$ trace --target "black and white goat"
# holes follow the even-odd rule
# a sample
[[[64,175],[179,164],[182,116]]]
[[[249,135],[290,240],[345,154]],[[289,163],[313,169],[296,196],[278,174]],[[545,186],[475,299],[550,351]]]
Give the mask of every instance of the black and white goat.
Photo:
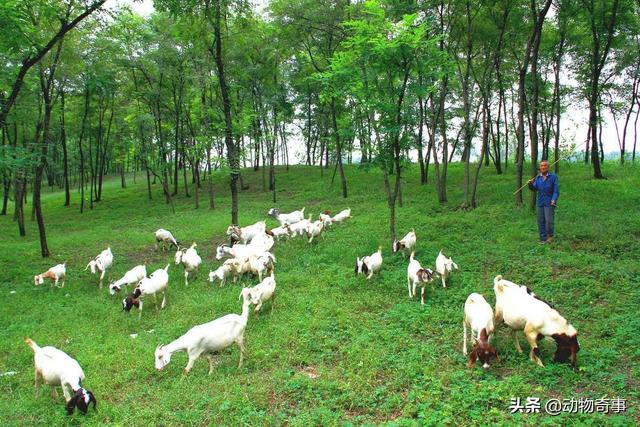
[[[92,402],[95,410],[97,401],[92,392],[84,388],[81,383],[85,378],[85,374],[77,361],[64,352],[54,347],[50,346],[41,347],[28,337],[25,341],[34,352],[35,384],[36,398],[39,394],[42,382],[51,386],[52,397],[57,399],[57,392],[55,387],[61,386],[65,400],[65,408],[68,415],[72,415],[76,407],[84,415]]]
[[[411,229],[413,230],[408,233],[400,240],[395,240],[393,243],[393,253],[401,252],[405,256],[415,251],[416,245],[417,240],[415,230]]]
[[[371,279],[374,273],[380,271],[383,261],[382,252],[382,248],[379,246],[378,251],[368,256],[361,257],[357,257],[354,271],[356,275],[361,274],[366,275],[367,280]]]
[[[139,317],[140,319],[143,306],[143,302],[141,301],[141,297],[145,297],[149,295],[153,295],[157,311],[157,294],[161,293],[163,298],[160,309],[164,308],[166,304],[166,292],[169,280],[168,271],[170,264],[167,264],[164,269],[158,269],[152,273],[150,277],[146,277],[142,279],[132,293],[123,299],[122,303],[124,311],[129,312],[133,307],[137,307],[139,311]]]

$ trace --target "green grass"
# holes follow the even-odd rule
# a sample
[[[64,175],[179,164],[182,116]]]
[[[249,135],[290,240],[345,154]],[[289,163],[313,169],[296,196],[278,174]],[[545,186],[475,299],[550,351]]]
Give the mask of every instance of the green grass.
[[[181,377],[187,354],[178,352],[162,373],[154,371],[153,354],[156,345],[174,340],[192,326],[240,309],[238,284],[221,288],[205,283],[206,273],[219,264],[213,258],[230,220],[228,187],[221,174],[216,180],[216,210],[208,210],[204,192],[201,209],[193,210],[193,198],[177,198],[175,216],[164,203],[158,186],[154,187],[154,201],[147,201],[143,178],[122,191],[117,180],[106,182],[103,201],[82,215],[78,211],[78,194],[73,193],[73,206],[65,209],[61,192],[44,195],[44,211],[52,257],[40,259],[36,224],[27,220],[28,234],[22,239],[10,217],[0,217],[0,322],[0,372],[17,371],[17,375],[0,377],[2,425],[114,424],[119,425],[245,425],[416,424],[483,425],[520,423],[530,425],[635,424],[639,423],[640,298],[640,176],[638,168],[605,164],[608,180],[596,181],[584,165],[563,165],[560,177],[561,195],[556,216],[557,242],[550,246],[538,246],[534,214],[513,207],[513,172],[497,177],[489,167],[481,172],[478,208],[469,212],[457,211],[462,195],[462,167],[451,167],[448,205],[437,204],[433,185],[419,186],[417,166],[408,170],[403,183],[404,206],[398,209],[398,230],[403,234],[413,226],[418,234],[418,258],[425,265],[433,264],[440,247],[453,257],[461,268],[445,290],[438,285],[428,288],[425,309],[406,295],[406,261],[389,253],[386,201],[380,171],[346,168],[350,197],[342,200],[338,183],[330,187],[330,172],[321,180],[318,169],[301,166],[278,170],[278,207],[286,211],[306,206],[308,213],[352,207],[353,219],[310,246],[303,238],[276,244],[278,301],[272,316],[267,303],[259,317],[251,316],[246,332],[247,352],[244,367],[237,369],[238,347],[223,351],[213,374],[208,377],[206,359],[199,360],[188,377]],[[541,297],[553,303],[580,333],[579,371],[552,362],[554,343],[544,340],[540,347],[547,366],[541,369],[516,352],[505,327],[499,329],[496,343],[502,360],[488,371],[468,369],[462,351],[462,307],[469,292],[481,292],[493,304],[492,280],[496,274],[533,288]],[[170,230],[183,242],[196,241],[204,262],[199,277],[185,288],[181,269],[171,265],[167,308],[157,314],[149,302],[142,315],[122,313],[119,297],[97,290],[96,278],[83,271],[89,259],[110,244],[115,255],[114,278],[147,259],[149,272],[164,266],[174,254],[154,251],[153,231],[161,226]],[[34,398],[32,351],[22,342],[27,335],[41,345],[53,345],[76,357],[86,374],[85,384],[98,398],[98,411],[67,418],[61,399],[53,403],[45,386],[39,399]],[[510,397],[539,398],[626,397],[629,411],[619,415],[566,414],[559,417],[508,413]],[[250,189],[240,194],[240,218],[243,225],[265,218],[272,194],[262,192],[261,172],[245,171]],[[383,244],[385,259],[381,274],[369,282],[352,274],[355,256],[372,252]],[[66,260],[68,277],[65,289],[33,286],[32,275]]]

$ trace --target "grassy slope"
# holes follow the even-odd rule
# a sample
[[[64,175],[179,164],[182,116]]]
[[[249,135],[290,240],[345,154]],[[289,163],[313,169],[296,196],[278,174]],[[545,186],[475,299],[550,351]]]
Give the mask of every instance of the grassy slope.
[[[188,378],[181,379],[186,353],[177,353],[163,373],[153,370],[153,352],[157,344],[170,342],[192,326],[240,309],[237,286],[213,287],[204,281],[229,220],[227,187],[219,176],[217,210],[192,210],[193,199],[177,199],[177,214],[172,216],[156,187],[154,202],[148,202],[142,180],[122,191],[116,180],[105,185],[104,201],[83,215],[78,214],[76,193],[73,208],[62,208],[62,193],[46,194],[44,208],[52,257],[44,261],[38,254],[37,227],[28,221],[28,237],[20,238],[10,217],[0,218],[0,296],[0,371],[19,371],[17,375],[0,377],[0,410],[4,424],[114,423],[119,425],[184,424],[280,424],[378,423],[383,421],[464,424],[523,422],[532,425],[556,423],[560,419],[542,415],[509,415],[509,397],[624,397],[631,408],[625,415],[605,418],[623,424],[638,422],[640,323],[638,318],[640,270],[640,175],[637,168],[605,167],[607,181],[594,181],[583,165],[565,165],[561,174],[561,195],[556,222],[558,241],[552,246],[538,246],[533,214],[512,207],[513,175],[497,176],[489,169],[482,171],[478,208],[471,212],[455,211],[461,197],[462,168],[451,168],[449,205],[438,206],[432,185],[420,187],[416,167],[408,171],[398,223],[401,234],[414,226],[418,235],[418,259],[431,265],[442,247],[461,267],[446,290],[438,286],[428,288],[425,308],[406,297],[406,261],[389,254],[387,212],[380,172],[347,168],[350,198],[342,201],[337,184],[330,188],[330,173],[320,180],[317,168],[297,167],[278,172],[278,206],[286,211],[306,205],[308,213],[351,206],[354,217],[345,227],[337,227],[313,246],[300,239],[279,244],[276,249],[279,294],[275,313],[250,318],[246,333],[248,349],[245,367],[237,369],[238,349],[223,351],[213,375],[207,376],[207,360],[199,360]],[[496,273],[533,288],[542,297],[553,302],[580,332],[579,372],[552,363],[554,343],[542,341],[543,370],[515,351],[506,329],[500,329],[496,341],[503,361],[490,371],[469,370],[461,353],[463,304],[469,292],[481,292],[493,303],[492,280]],[[198,279],[185,289],[181,269],[171,266],[168,306],[157,315],[149,303],[140,320],[121,311],[120,299],[97,290],[95,279],[83,270],[88,260],[110,243],[115,255],[114,276],[119,276],[134,265],[148,259],[150,272],[167,264],[173,255],[154,252],[152,232],[160,226],[171,230],[184,242],[195,240],[205,263]],[[53,404],[45,387],[37,400],[33,392],[32,353],[22,340],[28,335],[41,345],[56,345],[78,359],[87,374],[86,385],[97,395],[99,412],[71,420],[65,417],[61,399]],[[251,189],[241,194],[240,217],[244,225],[264,218],[272,196],[261,192],[261,173],[246,172]],[[352,275],[355,256],[373,252],[378,245],[384,245],[385,261],[381,275],[369,283]],[[64,289],[34,288],[31,275],[64,260],[68,261],[68,283]],[[603,416],[567,415],[562,423],[604,422]]]

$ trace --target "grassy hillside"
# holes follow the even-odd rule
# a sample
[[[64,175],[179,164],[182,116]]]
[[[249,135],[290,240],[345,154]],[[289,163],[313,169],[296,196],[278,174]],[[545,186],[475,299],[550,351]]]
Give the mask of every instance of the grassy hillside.
[[[20,238],[11,217],[0,217],[0,326],[0,372],[17,371],[16,375],[0,377],[0,409],[4,425],[82,423],[88,425],[266,424],[317,425],[350,423],[433,424],[568,424],[639,423],[640,342],[638,309],[640,301],[640,169],[607,165],[604,170],[609,180],[593,181],[590,170],[582,165],[563,165],[560,177],[561,193],[556,215],[557,242],[550,246],[538,246],[535,217],[528,209],[513,208],[513,175],[496,176],[491,169],[482,170],[478,208],[468,213],[455,210],[461,200],[462,168],[455,164],[451,169],[448,205],[437,204],[433,185],[420,186],[417,167],[408,170],[403,186],[404,206],[397,211],[400,234],[414,227],[418,235],[418,260],[432,266],[441,247],[461,266],[446,290],[439,285],[428,288],[426,306],[408,298],[406,287],[406,261],[389,253],[386,201],[380,171],[347,167],[350,198],[341,199],[338,182],[331,188],[329,172],[321,179],[317,168],[300,166],[278,171],[278,205],[284,212],[305,206],[308,213],[352,207],[354,218],[310,246],[303,238],[276,244],[278,301],[272,316],[267,303],[259,317],[251,316],[246,330],[247,352],[244,367],[237,369],[238,348],[223,351],[213,374],[208,377],[206,359],[199,360],[188,377],[181,377],[187,354],[177,352],[163,372],[154,371],[153,352],[158,344],[171,342],[190,327],[240,309],[238,284],[220,288],[205,282],[207,271],[220,264],[213,257],[229,222],[228,185],[218,176],[216,210],[193,209],[193,199],[178,198],[175,216],[163,202],[158,185],[152,202],[148,201],[142,178],[123,191],[116,180],[107,183],[103,201],[81,216],[74,193],[72,208],[63,208],[63,193],[47,193],[43,201],[52,258],[40,259],[36,223],[27,222],[28,236]],[[468,369],[462,351],[462,307],[469,292],[480,292],[493,304],[492,278],[498,274],[529,287],[556,307],[579,331],[578,371],[552,362],[555,343],[545,340],[540,344],[545,369],[528,361],[526,340],[519,338],[526,354],[517,354],[505,326],[499,329],[496,342],[502,361],[488,370]],[[96,278],[83,271],[88,260],[110,244],[115,255],[114,278],[147,259],[149,273],[173,260],[173,254],[154,251],[153,231],[159,227],[170,229],[182,242],[196,241],[204,262],[199,277],[185,288],[181,268],[171,265],[167,308],[157,314],[148,302],[139,322],[136,313],[124,314],[120,298],[98,290]],[[85,384],[98,398],[98,411],[67,418],[61,399],[53,403],[45,386],[39,399],[34,398],[32,351],[22,342],[28,336],[41,345],[55,345],[79,360],[87,376]],[[510,397],[539,398],[626,397],[628,412],[618,415],[579,415],[509,414]],[[251,188],[240,195],[240,217],[243,225],[265,218],[272,196],[262,192],[262,173],[247,171],[245,177]],[[385,260],[381,274],[369,282],[352,274],[356,256],[370,253],[383,244]],[[34,287],[32,276],[63,260],[68,262],[68,280],[64,289]]]

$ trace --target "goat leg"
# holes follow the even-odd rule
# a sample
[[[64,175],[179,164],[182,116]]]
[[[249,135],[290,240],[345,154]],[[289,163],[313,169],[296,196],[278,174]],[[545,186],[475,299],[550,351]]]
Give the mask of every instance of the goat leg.
[[[467,349],[467,328],[466,323],[463,319],[463,354],[466,356],[468,354]]]
[[[521,354],[523,352],[520,346],[519,341],[517,335],[517,331],[512,329],[511,332],[512,336],[515,346],[516,350]]]

